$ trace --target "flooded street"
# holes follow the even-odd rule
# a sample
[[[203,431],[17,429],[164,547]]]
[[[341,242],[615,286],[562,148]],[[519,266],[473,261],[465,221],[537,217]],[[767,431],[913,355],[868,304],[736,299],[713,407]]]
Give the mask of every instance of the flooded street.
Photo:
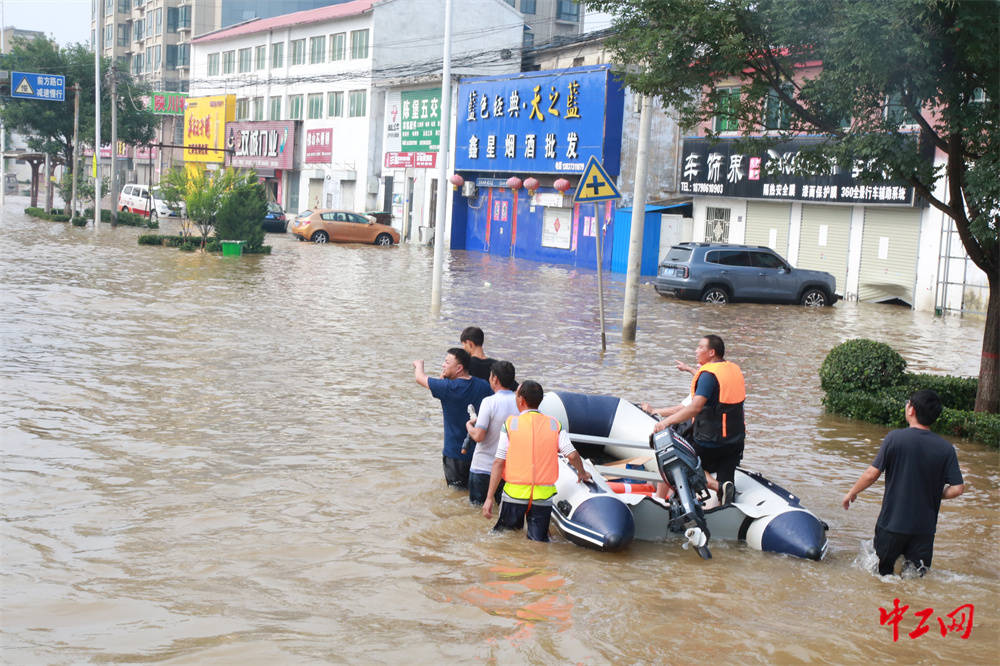
[[[638,342],[620,343],[624,276],[605,276],[609,351],[600,353],[595,273],[459,251],[446,253],[441,317],[429,316],[432,254],[430,247],[319,246],[269,234],[273,255],[230,258],[136,245],[137,229],[104,225],[97,231],[25,218],[20,198],[10,198],[0,223],[0,434],[3,444],[0,661],[13,664],[114,663],[691,663],[703,659],[758,663],[992,663],[1000,642],[998,551],[998,454],[978,444],[955,440],[968,491],[942,504],[932,573],[926,579],[881,581],[858,562],[862,541],[871,537],[883,489],[880,481],[845,512],[839,501],[873,458],[886,428],[824,414],[817,370],[829,348],[851,337],[870,337],[893,345],[914,371],[977,375],[983,320],[944,318],[896,307],[844,302],[818,311],[771,305],[710,306],[659,297],[649,284],[640,289]],[[822,562],[794,560],[730,542],[713,542],[713,560],[703,561],[677,543],[635,543],[623,553],[603,554],[573,546],[554,533],[549,545],[510,535],[489,535],[489,522],[442,481],[440,404],[413,381],[411,360],[423,357],[433,372],[467,324],[484,328],[487,354],[514,362],[520,379],[537,378],[546,388],[602,393],[665,404],[683,397],[691,377],[674,369],[674,358],[691,363],[699,334],[717,332],[748,379],[746,467],[762,471],[830,525],[830,551]],[[941,618],[966,603],[975,605],[974,628],[966,641],[929,620],[930,632],[910,639],[925,607]],[[892,609],[894,597],[908,607],[896,643],[878,608]]]

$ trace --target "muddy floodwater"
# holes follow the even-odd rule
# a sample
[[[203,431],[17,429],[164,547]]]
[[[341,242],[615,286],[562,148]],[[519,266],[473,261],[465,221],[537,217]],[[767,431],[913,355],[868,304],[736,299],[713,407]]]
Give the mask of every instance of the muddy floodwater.
[[[899,350],[913,371],[976,375],[984,322],[873,304],[842,303],[820,310],[768,305],[711,306],[659,297],[648,283],[640,289],[638,340],[633,346],[620,342],[624,276],[605,276],[609,350],[601,354],[594,272],[458,251],[445,253],[441,315],[430,316],[431,248],[317,245],[269,234],[273,255],[232,258],[136,245],[140,230],[103,225],[98,231],[26,218],[19,198],[10,198],[0,223],[0,426],[3,453],[0,549],[0,662],[12,664],[142,663],[322,664],[561,663],[605,664],[766,663],[996,663],[1000,639],[998,562],[998,454],[978,444],[955,440],[968,492],[942,505],[932,573],[926,578],[881,580],[866,570],[861,542],[871,537],[882,493],[881,481],[844,512],[840,498],[873,459],[885,428],[824,414],[817,370],[828,349],[852,336],[883,340]],[[500,534],[442,479],[440,404],[413,381],[411,360],[423,357],[433,372],[470,323],[485,329],[487,353],[514,362],[520,379],[536,378],[547,388],[610,394],[663,404],[681,399],[691,378],[673,368],[675,358],[691,363],[699,334],[717,332],[748,379],[746,465],[788,489],[830,526],[828,556],[820,563],[763,553],[734,542],[713,542],[713,560],[703,561],[679,543],[635,543],[621,554],[581,550],[555,534],[548,545]],[[965,639],[947,615],[968,604],[974,608],[971,632]],[[894,642],[891,624],[880,624],[880,608],[890,609],[907,605]],[[911,637],[929,607],[928,632]]]

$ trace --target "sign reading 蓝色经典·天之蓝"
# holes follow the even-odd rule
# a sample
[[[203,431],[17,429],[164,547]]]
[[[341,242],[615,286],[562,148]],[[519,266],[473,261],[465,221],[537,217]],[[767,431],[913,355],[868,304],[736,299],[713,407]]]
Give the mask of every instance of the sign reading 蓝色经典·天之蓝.
[[[459,87],[455,164],[456,170],[525,173],[581,174],[591,156],[600,161],[609,173],[616,175],[619,171],[624,93],[620,82],[614,78],[607,65],[525,73],[500,77],[480,77],[464,79]]]

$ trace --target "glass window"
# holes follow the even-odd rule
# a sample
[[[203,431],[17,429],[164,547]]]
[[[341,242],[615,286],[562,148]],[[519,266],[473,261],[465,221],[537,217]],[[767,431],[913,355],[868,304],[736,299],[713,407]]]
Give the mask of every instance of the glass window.
[[[904,106],[901,92],[897,92],[889,94],[885,110],[885,118],[890,124],[897,125],[912,125],[916,124]],[[918,108],[923,105],[917,104]]]
[[[118,0],[118,13],[128,13],[130,10],[130,0]]]
[[[236,120],[241,121],[249,119],[249,99],[245,98],[238,98],[236,101],[236,107],[235,112]]]
[[[341,117],[344,113],[344,94],[342,91],[328,92],[328,116],[333,117]]]
[[[318,64],[324,62],[325,58],[326,44],[326,40],[325,36],[319,36],[310,38],[310,64]]]
[[[167,10],[167,32],[177,32],[178,28],[178,9],[175,7],[169,7]]]
[[[178,28],[190,28],[191,20],[191,13],[192,9],[190,5],[185,5],[178,7]]]
[[[251,71],[251,47],[243,48],[238,50],[238,71],[241,73],[246,73]]]
[[[143,53],[136,53],[133,58],[132,64],[133,68],[133,73],[137,74],[141,74],[143,71]],[[95,189],[96,192],[96,186]]]
[[[534,34],[527,30],[523,32],[522,44],[524,48],[533,48],[534,44]]]
[[[252,119],[256,121],[260,121],[264,120],[264,97],[255,97],[252,101]]]
[[[305,63],[305,38],[290,41],[290,65],[300,65]]]
[[[316,93],[314,94],[309,94],[307,102],[307,117],[310,119],[318,119],[323,117],[323,97],[322,93]]]
[[[369,32],[366,28],[362,30],[356,30],[351,32],[351,59],[364,59],[368,57],[368,40]]]
[[[117,29],[118,33],[117,38],[117,46],[127,46],[129,38],[129,25],[126,23],[119,23]]]
[[[730,132],[737,131],[738,127],[738,121],[735,116],[736,108],[740,98],[740,92],[739,88],[720,88],[719,92],[721,96],[717,104],[714,125],[716,132]]]
[[[781,258],[774,254],[766,252],[750,252],[751,261],[753,266],[760,268],[779,269],[786,268],[786,265]]]
[[[255,70],[262,70],[266,68],[266,45],[261,45],[256,47],[255,48]]]
[[[536,14],[536,0],[521,0],[521,12],[525,14]]]
[[[144,20],[144,33],[147,38],[152,36],[153,32],[153,22],[151,16],[147,16]]]
[[[277,43],[273,43],[271,47],[271,68],[281,68],[284,64],[284,42],[279,42]]]
[[[302,95],[290,95],[288,98],[288,118],[292,120],[302,120],[302,104],[303,102]]]
[[[335,61],[345,59],[346,39],[346,33],[338,33],[330,36],[331,56],[331,60]]]
[[[163,30],[163,18],[162,14],[163,10],[162,8],[158,8],[153,12],[155,23],[155,34],[158,35],[162,34]]]
[[[366,90],[356,90],[349,93],[349,117],[362,117],[366,115]]]
[[[577,0],[558,0],[557,9],[557,14],[556,18],[560,20],[578,21],[579,17],[579,6]]]
[[[693,250],[689,247],[679,246],[672,246],[669,251],[665,261],[674,262],[685,262],[689,261]]]
[[[732,266],[749,266],[750,262],[747,251],[731,250],[720,250],[706,253],[706,262],[711,263]]]
[[[765,129],[788,129],[790,125],[790,113],[788,107],[775,89],[768,92],[765,109]],[[791,95],[792,91],[791,87],[786,87],[785,92]]]
[[[154,61],[153,64],[153,68],[157,70],[160,68],[162,60],[162,45],[158,45],[153,48]]]
[[[113,32],[114,28],[114,24],[106,24],[104,29],[103,44],[104,48],[111,48],[113,45],[113,41],[114,34]],[[141,38],[141,33],[137,38],[137,39]]]
[[[232,49],[231,51],[222,52],[222,66],[223,74],[229,74],[234,73],[236,52]]]
[[[220,53],[209,53],[207,59],[207,72],[209,76],[214,76],[219,74],[220,68]]]
[[[270,98],[270,107],[269,120],[281,120],[282,97],[278,96],[274,96]]]

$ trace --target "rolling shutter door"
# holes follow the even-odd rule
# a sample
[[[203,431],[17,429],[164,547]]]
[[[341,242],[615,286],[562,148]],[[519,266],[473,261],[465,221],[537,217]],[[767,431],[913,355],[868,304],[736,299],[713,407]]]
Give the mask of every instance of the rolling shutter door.
[[[791,205],[782,203],[768,203],[747,201],[745,245],[770,247],[783,256],[788,256],[788,233]]]
[[[799,249],[797,267],[806,269],[821,270],[831,273],[836,278],[836,293],[843,296],[845,291],[848,261],[849,237],[851,218],[851,208],[847,206],[833,206],[803,205]]]
[[[859,300],[880,302],[897,299],[913,306],[921,213],[916,210],[896,210],[867,207],[865,211],[865,217],[860,267]]]

